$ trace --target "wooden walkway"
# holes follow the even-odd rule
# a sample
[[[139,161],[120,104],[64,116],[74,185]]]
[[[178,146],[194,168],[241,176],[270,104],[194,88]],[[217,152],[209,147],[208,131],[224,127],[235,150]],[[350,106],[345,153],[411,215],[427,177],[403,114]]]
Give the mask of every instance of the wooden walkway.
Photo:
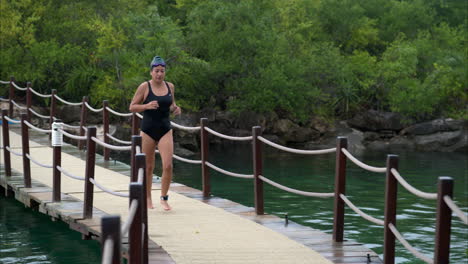
[[[148,212],[150,244],[150,263],[319,263],[383,263],[375,253],[358,243],[350,241],[339,243],[333,243],[331,235],[297,224],[291,221],[286,226],[284,219],[270,215],[255,216],[254,209],[218,197],[203,198],[201,191],[179,184],[173,183],[169,194],[173,211],[165,212],[158,207]],[[22,174],[17,173],[22,171],[22,158],[11,154],[12,168],[16,173],[11,177],[6,178],[3,169],[0,178],[1,185],[27,206],[37,209],[41,212],[68,223],[72,229],[79,231],[86,237],[100,239],[100,216],[107,214],[120,214],[123,221],[128,217],[128,198],[115,197],[101,191],[94,191],[94,219],[82,220],[84,183],[62,175],[62,203],[51,203],[52,170],[30,163],[34,188],[23,188]],[[129,166],[119,163],[100,161],[98,157],[95,176],[96,181],[115,191],[127,193],[129,181]],[[62,148],[62,167],[67,171],[78,176],[83,176],[85,168],[84,153],[72,146]],[[31,132],[30,156],[44,164],[52,164],[52,152],[47,137]],[[21,138],[16,129],[10,128],[10,144],[15,151],[21,152]],[[159,184],[153,183],[153,197],[159,197]]]

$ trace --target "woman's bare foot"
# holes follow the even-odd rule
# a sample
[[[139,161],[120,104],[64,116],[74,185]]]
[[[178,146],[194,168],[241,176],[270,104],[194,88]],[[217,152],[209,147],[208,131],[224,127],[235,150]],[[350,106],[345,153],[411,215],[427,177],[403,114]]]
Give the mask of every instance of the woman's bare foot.
[[[154,209],[154,206],[151,199],[147,199],[147,207],[150,209]]]
[[[161,200],[160,202],[162,206],[162,208],[166,211],[168,211],[172,209],[170,205],[168,204],[167,200]]]

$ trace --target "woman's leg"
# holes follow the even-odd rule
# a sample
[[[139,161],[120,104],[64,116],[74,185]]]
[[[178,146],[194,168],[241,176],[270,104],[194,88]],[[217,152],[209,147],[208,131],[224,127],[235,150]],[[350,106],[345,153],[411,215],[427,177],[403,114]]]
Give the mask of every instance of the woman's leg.
[[[151,209],[155,208],[152,202],[151,192],[152,186],[152,180],[155,163],[154,161],[155,159],[155,154],[156,142],[149,136],[146,133],[142,132],[140,134],[142,138],[142,150],[146,157],[146,175],[147,189],[146,187],[147,195],[147,207]]]
[[[173,168],[172,164],[173,148],[173,137],[172,130],[171,130],[161,138],[158,143],[158,150],[159,150],[162,162],[162,169],[161,192],[161,196],[165,196],[167,195],[172,178]],[[161,204],[164,210],[171,210],[171,208],[166,200],[160,200]]]

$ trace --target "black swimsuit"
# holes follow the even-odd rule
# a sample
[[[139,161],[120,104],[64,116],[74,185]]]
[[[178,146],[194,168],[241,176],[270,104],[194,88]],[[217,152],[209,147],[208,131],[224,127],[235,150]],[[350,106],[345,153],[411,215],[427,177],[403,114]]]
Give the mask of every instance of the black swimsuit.
[[[152,138],[157,142],[168,132],[171,130],[171,126],[169,117],[170,113],[170,107],[172,104],[172,98],[171,91],[166,81],[165,83],[169,93],[163,96],[158,96],[153,93],[150,82],[148,82],[148,87],[149,91],[147,96],[143,103],[145,104],[156,100],[159,106],[157,109],[145,110],[143,114],[143,118],[141,124],[141,130]]]

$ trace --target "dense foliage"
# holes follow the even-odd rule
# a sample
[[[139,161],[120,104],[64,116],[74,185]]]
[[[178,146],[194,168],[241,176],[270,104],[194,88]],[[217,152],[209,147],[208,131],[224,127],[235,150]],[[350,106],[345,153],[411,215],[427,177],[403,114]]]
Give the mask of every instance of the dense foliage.
[[[7,80],[12,75],[20,82],[30,80],[37,91],[46,92],[56,88],[60,96],[73,101],[79,101],[83,95],[89,95],[92,104],[99,105],[106,98],[112,106],[125,111],[138,84],[149,78],[149,63],[154,55],[160,55],[168,61],[167,79],[175,84],[178,101],[186,110],[198,111],[209,107],[237,113],[245,111],[274,112],[297,121],[306,121],[312,116],[331,118],[346,118],[357,112],[369,109],[399,112],[409,119],[420,120],[437,117],[468,118],[467,30],[467,1],[449,0],[213,0],[79,0],[0,0],[0,79]]]

